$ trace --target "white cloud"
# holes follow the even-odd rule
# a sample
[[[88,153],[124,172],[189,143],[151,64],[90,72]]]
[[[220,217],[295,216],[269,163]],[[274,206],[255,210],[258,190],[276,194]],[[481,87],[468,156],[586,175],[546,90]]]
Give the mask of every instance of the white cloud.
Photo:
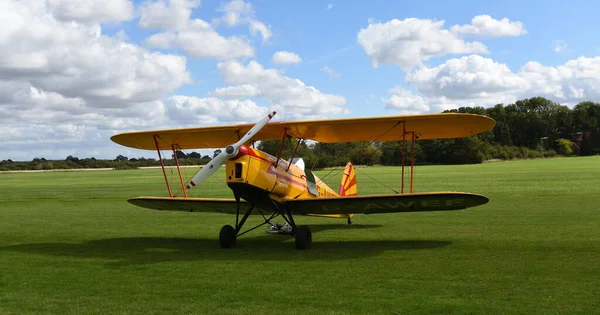
[[[198,19],[191,21],[185,28],[175,31],[168,31],[155,34],[146,39],[145,44],[149,46],[161,48],[180,48],[189,56],[197,58],[213,58],[221,60],[244,57],[250,57],[254,56],[254,50],[247,40],[234,36],[226,38],[221,36],[207,23]],[[199,44],[197,43],[210,43],[209,45]]]
[[[518,36],[526,34],[527,32],[522,23],[518,21],[510,21],[507,17],[497,20],[488,15],[478,15],[473,18],[470,24],[460,26],[456,25],[450,28],[453,33],[465,35],[473,35],[479,37],[489,38],[493,37],[514,36]]]
[[[389,93],[394,94],[388,99],[382,99],[383,104],[386,109],[392,109],[397,111],[402,114],[412,114],[428,112],[430,108],[426,103],[424,99],[420,96],[416,95],[400,86],[395,86],[389,90]]]
[[[431,113],[460,106],[488,106],[500,103],[510,103],[520,99],[541,96],[563,104],[572,105],[585,100],[600,101],[600,57],[590,58],[582,57],[567,62],[557,67],[544,66],[537,62],[530,62],[526,64],[515,74],[505,65],[477,55],[472,55],[456,59],[451,59],[436,67],[429,68],[425,67],[416,70],[406,75],[406,82],[412,86],[429,106]]]
[[[200,5],[200,0],[169,0],[168,2],[165,0],[146,1],[139,7],[140,19],[138,24],[141,28],[150,29],[155,29],[176,30],[184,28],[189,24],[190,17],[193,9]]]
[[[558,53],[563,52],[568,48],[567,43],[563,40],[557,40],[553,41],[553,50]]]
[[[326,10],[330,10],[335,6],[332,4],[328,4],[326,8]]]
[[[0,1],[0,20],[9,23],[0,30],[0,121],[3,127],[2,134],[9,137],[0,137],[0,147],[17,149],[3,151],[3,156],[18,156],[35,152],[44,152],[55,157],[52,153],[60,154],[98,148],[100,153],[110,142],[109,137],[118,129],[150,128],[164,123],[164,105],[160,100],[163,96],[171,93],[189,80],[185,57],[176,55],[153,52],[121,40],[123,36],[111,37],[102,34],[101,25],[94,24],[66,22],[52,15],[57,12],[44,1]]]
[[[544,66],[536,62],[530,62],[524,65],[518,75],[531,82],[530,93],[555,99],[562,102],[571,104],[586,100],[600,101],[600,57],[589,58],[583,57],[576,58],[578,59],[568,61],[563,65],[556,67],[550,67]]]
[[[227,2],[223,2],[217,10],[218,12],[222,12],[223,16],[220,18],[224,21],[230,26],[235,26],[242,22],[241,19],[245,19],[247,16],[254,15],[254,10],[252,5],[242,0],[234,0]]]
[[[272,57],[273,62],[276,64],[296,64],[301,62],[301,59],[299,55],[295,53],[284,51],[279,51],[275,53],[274,53]]]
[[[271,27],[266,25],[262,22],[255,20],[251,20],[249,23],[249,28],[251,36],[256,36],[259,32],[262,36],[264,42],[268,41],[272,36],[272,34]]]
[[[386,23],[369,23],[369,26],[358,33],[357,40],[370,58],[374,67],[383,64],[398,64],[404,71],[422,65],[427,60],[433,57],[453,54],[488,53],[487,47],[478,41],[467,42],[454,33],[442,28],[445,21],[435,21],[427,19],[408,18],[403,20],[394,19]]]
[[[267,25],[256,18],[256,15],[252,4],[243,0],[230,0],[232,1],[222,3],[220,7],[216,10],[222,13],[222,17],[213,20],[213,24],[218,25],[222,21],[231,27],[241,24],[248,24],[250,33],[253,37],[260,33],[264,42],[268,41],[273,36],[270,25]]]
[[[193,0],[171,0],[168,4],[163,0],[146,3],[140,8],[141,14],[139,25],[144,28],[159,29],[165,29],[166,31],[153,34],[145,40],[145,44],[151,47],[170,49],[182,49],[187,55],[197,58],[213,58],[221,60],[250,57],[254,56],[254,49],[246,39],[237,36],[225,37],[218,34],[210,24],[200,19],[190,19],[192,9],[199,5],[201,1]]]
[[[43,15],[38,11],[45,8],[27,6],[27,2],[11,2],[7,7],[1,8],[0,12],[9,12],[14,23],[12,28],[0,34],[0,79],[7,78],[18,81],[26,82],[30,85],[45,91],[58,93],[66,97],[82,97],[97,104],[104,99],[139,102],[159,98],[164,94],[171,92],[189,80],[185,58],[181,56],[149,52],[144,49],[101,34],[101,28],[97,25],[88,26],[58,21],[47,11]],[[16,41],[22,45],[13,45]]]
[[[261,95],[261,91],[257,86],[250,84],[244,84],[240,85],[222,88],[217,88],[213,93],[213,95],[237,98],[252,97],[256,97]]]
[[[453,99],[478,98],[485,98],[521,89],[525,85],[529,83],[525,80],[514,74],[511,71],[506,65],[495,62],[491,59],[482,57],[477,55],[471,55],[456,59],[451,59],[436,67],[430,68],[424,67],[406,75],[406,82],[417,89],[419,93],[425,96],[445,96]]]
[[[341,76],[341,74],[337,72],[328,66],[324,66],[322,69],[323,72],[327,74],[330,78],[340,78]]]
[[[75,1],[71,0],[47,0],[48,7],[55,18],[62,21],[73,21],[92,24],[97,23],[129,21],[133,18],[133,2],[130,0],[79,0]],[[34,4],[31,0],[29,4]],[[40,4],[38,7],[41,8]]]
[[[225,100],[213,97],[204,98],[184,96],[171,96],[166,101],[168,116],[173,120],[185,124],[197,125],[233,123],[254,123],[266,116],[268,111],[267,108],[258,106],[255,102],[248,100],[239,100],[235,99]]]
[[[271,106],[279,110],[282,114],[280,118],[290,119],[324,117],[348,112],[343,108],[347,100],[342,96],[323,93],[314,87],[305,85],[302,81],[284,76],[278,71],[274,69],[266,69],[254,60],[245,65],[235,61],[220,62],[217,67],[224,82],[233,86],[215,90],[213,95],[227,97],[255,97],[267,99]]]

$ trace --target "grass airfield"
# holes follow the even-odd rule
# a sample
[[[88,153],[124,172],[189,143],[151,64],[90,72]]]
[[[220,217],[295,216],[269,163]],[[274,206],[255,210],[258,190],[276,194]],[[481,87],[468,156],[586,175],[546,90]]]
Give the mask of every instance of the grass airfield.
[[[484,194],[491,199],[487,205],[462,211],[373,215],[356,215],[350,227],[341,219],[297,217],[297,223],[309,225],[313,232],[313,247],[307,251],[296,251],[292,237],[265,234],[263,227],[241,237],[235,249],[224,250],[219,247],[218,234],[222,225],[235,223],[235,217],[226,215],[152,211],[132,206],[125,201],[129,197],[144,195],[164,196],[166,191],[160,170],[27,173],[3,173],[0,178],[0,314],[47,313],[76,314],[103,313],[152,314],[173,313],[231,314],[316,313],[320,314],[375,313],[545,313],[599,313],[600,307],[600,157],[533,160],[454,166],[424,166],[415,168],[415,191],[463,191]],[[385,185],[399,189],[401,172],[397,167],[373,167],[357,169],[359,194],[392,192]],[[194,196],[230,197],[231,193],[224,183],[224,171],[220,170],[217,178],[194,189]],[[316,172],[335,190],[340,186],[341,170]],[[259,218],[250,218],[249,223],[260,223]]]

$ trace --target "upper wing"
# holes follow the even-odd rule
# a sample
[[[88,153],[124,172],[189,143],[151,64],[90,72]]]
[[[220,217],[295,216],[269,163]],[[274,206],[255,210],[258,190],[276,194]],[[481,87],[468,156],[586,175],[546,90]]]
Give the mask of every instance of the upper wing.
[[[360,213],[369,214],[399,212],[437,211],[458,210],[485,204],[490,200],[486,197],[481,195],[466,193],[444,192],[436,192],[434,193],[425,193],[378,195],[346,196],[336,197],[325,197],[306,199],[289,199],[284,202],[284,206],[294,214],[351,214]]]
[[[253,140],[270,140],[281,139],[285,129],[289,135],[302,139],[307,139],[325,143],[342,142],[377,141],[395,141],[402,140],[404,132],[414,132],[417,140],[445,138],[457,138],[469,136],[489,130],[495,125],[495,121],[489,117],[470,114],[446,113],[444,114],[418,115],[341,119],[303,121],[283,122],[274,122],[268,124],[254,136]],[[221,148],[235,142],[252,128],[252,124],[241,125],[149,131],[124,133],[113,136],[110,140],[125,146],[141,149],[155,150],[157,145],[161,150],[172,149],[173,144],[180,149]]]
[[[128,199],[130,203],[141,207],[158,210],[177,211],[200,212],[217,212],[231,214],[236,214],[237,210],[237,205],[235,199],[207,198],[179,198],[157,197],[139,197]],[[246,203],[242,200],[240,206],[244,207]],[[242,212],[247,209],[242,208]]]

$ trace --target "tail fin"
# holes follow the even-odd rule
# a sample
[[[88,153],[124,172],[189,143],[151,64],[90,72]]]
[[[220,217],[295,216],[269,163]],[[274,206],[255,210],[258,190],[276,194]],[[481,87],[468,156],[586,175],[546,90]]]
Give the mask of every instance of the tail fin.
[[[350,161],[346,166],[344,170],[339,191],[339,196],[349,196],[357,194],[357,187],[355,169]]]

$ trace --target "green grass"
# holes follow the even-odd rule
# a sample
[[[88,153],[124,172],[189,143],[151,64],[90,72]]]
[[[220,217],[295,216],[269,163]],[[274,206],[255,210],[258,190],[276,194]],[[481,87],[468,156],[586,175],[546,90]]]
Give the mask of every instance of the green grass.
[[[352,227],[337,219],[298,217],[297,221],[313,229],[313,248],[308,251],[295,251],[292,238],[255,231],[239,239],[237,248],[230,250],[219,249],[217,238],[221,225],[234,223],[234,216],[153,211],[131,206],[124,200],[137,195],[166,195],[161,170],[149,170],[0,174],[0,314],[45,313],[137,313],[141,314],[176,313],[228,314],[233,313],[294,313],[327,314],[365,313],[513,313],[530,314],[569,313],[592,314],[600,311],[600,157],[535,160],[456,166],[427,166],[415,168],[415,191],[464,191],[484,194],[490,198],[490,204],[464,211],[373,215],[356,215]],[[400,170],[389,166],[357,169],[359,193],[390,193],[382,183],[397,189],[400,181]],[[200,196],[230,197],[231,193],[219,178],[197,188],[195,194]],[[341,176],[339,171],[322,171],[317,173],[336,190]]]

